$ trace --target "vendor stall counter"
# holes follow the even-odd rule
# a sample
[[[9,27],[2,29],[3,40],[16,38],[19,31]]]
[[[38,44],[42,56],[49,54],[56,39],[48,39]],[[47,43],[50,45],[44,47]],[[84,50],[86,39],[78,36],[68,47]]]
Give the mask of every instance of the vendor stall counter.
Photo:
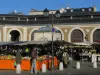
[[[15,69],[14,65],[15,60],[13,59],[6,60],[8,59],[6,59],[2,60],[4,59],[0,60],[0,69],[3,70],[15,70],[16,68]],[[51,62],[49,62],[53,59],[46,60],[48,59],[40,61],[36,61],[37,69],[39,72],[41,70],[43,62],[45,65],[46,63],[46,67],[47,69],[51,68]],[[21,63],[21,69],[24,70],[30,70],[31,66],[30,64],[30,60],[28,59],[23,59]],[[57,69],[58,65],[58,61],[56,57],[54,59],[54,65]]]

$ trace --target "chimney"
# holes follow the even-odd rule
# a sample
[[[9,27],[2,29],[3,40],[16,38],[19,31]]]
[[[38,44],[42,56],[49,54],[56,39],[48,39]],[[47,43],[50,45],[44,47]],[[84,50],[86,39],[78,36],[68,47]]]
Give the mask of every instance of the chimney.
[[[70,7],[71,6],[67,5],[66,9],[70,9]]]
[[[97,10],[96,6],[93,6],[93,12],[96,12]]]

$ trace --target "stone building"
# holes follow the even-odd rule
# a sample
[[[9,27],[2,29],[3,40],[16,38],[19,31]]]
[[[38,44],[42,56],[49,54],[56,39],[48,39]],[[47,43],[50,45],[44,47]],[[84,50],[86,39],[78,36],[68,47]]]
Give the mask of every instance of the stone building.
[[[40,11],[33,9],[29,12],[29,15],[25,15],[21,13],[14,12],[7,14],[0,14],[0,42],[17,41],[29,41],[34,40],[38,41],[45,40],[51,40],[52,30],[51,26],[53,25],[55,29],[54,36],[54,40],[64,40],[70,42],[85,42],[87,40],[93,43],[94,42],[100,42],[100,12],[98,12],[96,11],[96,7],[82,8],[78,8],[74,9],[69,7],[65,8],[63,8],[59,9],[61,15],[58,19],[55,15],[57,11],[58,10],[51,10],[45,9],[49,11],[49,15],[48,16],[44,16],[44,11]],[[47,26],[49,25],[50,27]],[[53,24],[52,22],[53,20]],[[43,28],[43,32],[42,30]],[[51,31],[49,30],[51,29]],[[46,27],[48,28],[45,28]]]

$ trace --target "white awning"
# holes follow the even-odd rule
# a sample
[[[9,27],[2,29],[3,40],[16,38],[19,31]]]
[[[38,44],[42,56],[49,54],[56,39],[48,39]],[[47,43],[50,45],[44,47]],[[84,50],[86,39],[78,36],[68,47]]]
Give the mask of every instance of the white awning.
[[[28,42],[18,43],[13,45],[20,45],[20,46],[24,45],[35,44],[39,45],[40,44],[45,44],[49,42],[50,41],[26,41]]]
[[[93,43],[89,42],[76,42],[72,44],[81,45],[88,45],[89,46]]]

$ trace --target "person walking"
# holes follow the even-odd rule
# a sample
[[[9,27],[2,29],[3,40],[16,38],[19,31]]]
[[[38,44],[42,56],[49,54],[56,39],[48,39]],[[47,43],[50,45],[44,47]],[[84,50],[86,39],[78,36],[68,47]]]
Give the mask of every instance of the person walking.
[[[62,51],[59,51],[58,53],[58,57],[59,63],[62,62],[62,53],[63,55]]]
[[[67,52],[64,52],[63,55],[63,59],[64,67],[67,68],[68,66],[68,56]]]
[[[35,72],[33,73],[37,74],[36,64],[37,54],[37,49],[33,49],[31,55],[31,73]]]
[[[75,55],[76,61],[80,61],[80,56],[78,52],[76,52],[76,57]]]

